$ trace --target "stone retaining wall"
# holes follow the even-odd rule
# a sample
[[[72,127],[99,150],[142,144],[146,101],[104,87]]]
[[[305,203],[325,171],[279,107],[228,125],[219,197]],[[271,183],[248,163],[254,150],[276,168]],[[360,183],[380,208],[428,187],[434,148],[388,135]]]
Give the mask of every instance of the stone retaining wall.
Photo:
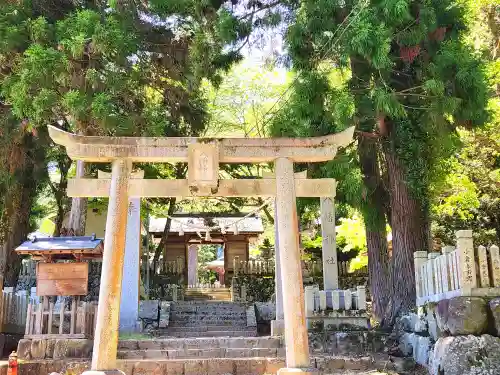
[[[93,340],[89,339],[23,339],[19,341],[17,350],[18,358],[22,360],[37,360],[50,359],[59,360],[71,358],[72,359],[87,359],[91,357],[93,346]]]
[[[428,368],[431,375],[467,375],[500,374],[500,298],[488,300],[481,297],[458,297],[447,300],[443,300],[436,303],[429,303],[419,308],[418,313],[414,313],[404,316],[397,322],[395,330],[399,338],[399,349],[402,355],[412,356],[417,363]]]

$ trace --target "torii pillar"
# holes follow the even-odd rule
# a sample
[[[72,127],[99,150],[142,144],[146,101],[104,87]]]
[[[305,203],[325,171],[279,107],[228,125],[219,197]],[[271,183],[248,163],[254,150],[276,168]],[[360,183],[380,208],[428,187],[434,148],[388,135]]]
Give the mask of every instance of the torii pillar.
[[[271,336],[281,336],[285,335],[283,298],[281,269],[280,250],[279,229],[276,199],[275,198],[274,207],[275,242],[275,320],[271,320]],[[304,171],[293,174],[295,179],[307,179],[307,171]],[[269,179],[276,178],[275,173],[269,173],[265,172],[263,176],[264,179]]]
[[[124,254],[124,263],[122,281],[122,290],[128,291],[122,297],[120,303],[120,317],[119,321],[120,329],[120,333],[127,333],[136,332],[138,328],[138,311],[140,295],[140,261],[141,239],[140,199],[140,198],[130,196],[128,206],[128,213],[126,233],[126,242]],[[144,179],[144,170],[139,170],[134,172],[130,175],[130,179]],[[98,179],[111,180],[112,174],[98,170]]]
[[[282,284],[285,327],[286,359],[287,367],[279,370],[277,374],[311,373],[308,340],[305,311],[301,261],[300,254],[297,210],[296,203],[295,182],[293,166],[293,161],[287,158],[278,158],[275,162],[276,184],[276,203],[279,237],[279,254]]]
[[[125,245],[129,197],[129,179],[132,169],[132,163],[124,159],[117,159],[112,162],[111,187],[107,216],[99,299],[96,329],[95,328],[92,364],[92,370],[114,370],[116,366],[116,355],[118,343],[120,311],[120,304],[122,288],[123,269],[125,254]]]
[[[119,316],[123,270],[128,197],[202,196],[239,196],[276,197],[276,207],[278,223],[280,265],[282,280],[287,367],[279,370],[279,374],[311,374],[305,312],[297,219],[296,196],[324,196],[325,189],[330,192],[335,185],[331,179],[309,180],[294,179],[293,163],[325,162],[334,158],[339,147],[348,145],[352,140],[354,128],[350,128],[340,133],[322,137],[299,139],[282,138],[270,139],[235,139],[159,138],[133,138],[78,136],[49,126],[49,134],[56,143],[65,146],[70,158],[90,162],[112,162],[112,180],[96,180],[82,179],[68,184],[68,195],[92,197],[110,196],[108,209],[96,331],[94,337],[94,347],[91,371],[86,375],[121,374],[116,368]],[[188,162],[188,180],[136,180],[129,178],[133,162],[173,162]],[[261,163],[274,162],[276,175],[275,180],[218,180],[218,163]]]

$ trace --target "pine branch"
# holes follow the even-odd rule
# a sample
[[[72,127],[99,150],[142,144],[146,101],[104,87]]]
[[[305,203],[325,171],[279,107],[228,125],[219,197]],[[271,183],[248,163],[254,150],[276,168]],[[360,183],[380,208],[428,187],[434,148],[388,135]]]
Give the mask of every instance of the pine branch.
[[[252,17],[257,13],[277,6],[281,4],[283,0],[279,0],[272,3],[258,7],[258,8],[254,6],[254,10],[251,12],[241,16],[238,19],[239,21],[246,18],[251,17]]]

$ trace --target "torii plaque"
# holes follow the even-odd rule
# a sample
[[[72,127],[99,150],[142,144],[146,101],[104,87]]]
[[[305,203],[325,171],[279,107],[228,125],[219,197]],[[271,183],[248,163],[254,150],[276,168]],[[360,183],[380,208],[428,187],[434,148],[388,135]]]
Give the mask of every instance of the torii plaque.
[[[68,195],[82,197],[109,196],[98,312],[92,363],[92,371],[111,371],[116,369],[119,315],[128,197],[203,196],[275,196],[280,240],[279,250],[284,306],[285,334],[287,368],[281,369],[278,374],[308,373],[310,364],[299,248],[296,203],[296,196],[315,196],[322,197],[335,195],[335,181],[330,179],[294,179],[293,162],[321,162],[333,159],[339,147],[343,147],[351,143],[354,127],[333,135],[311,138],[229,138],[213,139],[191,138],[102,137],[74,135],[49,126],[49,134],[56,143],[65,146],[70,158],[90,162],[112,162],[112,179],[81,179],[70,181],[68,187]],[[147,180],[130,178],[133,162],[188,162],[188,180]],[[275,179],[235,180],[218,180],[218,163],[257,163],[275,162]]]

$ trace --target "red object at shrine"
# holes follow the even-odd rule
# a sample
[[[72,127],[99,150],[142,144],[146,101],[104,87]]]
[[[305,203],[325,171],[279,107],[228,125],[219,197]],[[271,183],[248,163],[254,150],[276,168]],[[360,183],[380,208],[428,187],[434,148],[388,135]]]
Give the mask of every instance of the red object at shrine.
[[[16,352],[15,351],[11,353],[8,359],[8,366],[7,375],[17,375],[18,361],[18,357]]]
[[[216,269],[215,267],[215,272],[218,273],[220,285],[224,285],[225,281],[224,275],[225,273],[225,271],[224,267],[217,267]]]

